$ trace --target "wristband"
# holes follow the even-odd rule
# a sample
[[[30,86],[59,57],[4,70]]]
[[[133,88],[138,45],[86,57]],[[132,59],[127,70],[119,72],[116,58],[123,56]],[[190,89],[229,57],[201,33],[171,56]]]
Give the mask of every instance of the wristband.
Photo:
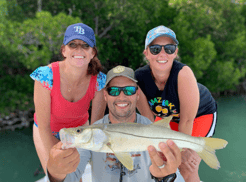
[[[174,174],[171,174],[162,178],[162,179],[156,177],[151,174],[151,178],[156,180],[154,181],[156,182],[174,182],[174,180],[175,180],[177,176],[176,173],[172,173]]]

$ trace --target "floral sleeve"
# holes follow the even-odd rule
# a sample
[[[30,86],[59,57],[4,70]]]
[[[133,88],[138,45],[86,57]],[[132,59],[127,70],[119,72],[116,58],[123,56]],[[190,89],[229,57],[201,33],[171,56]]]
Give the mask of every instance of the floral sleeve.
[[[34,80],[40,81],[39,82],[43,85],[42,86],[48,89],[49,90],[51,90],[53,86],[53,73],[51,68],[47,66],[43,66],[38,68],[30,74],[30,77]]]
[[[96,91],[100,91],[101,90],[105,87],[106,79],[106,75],[104,73],[100,72],[99,73],[97,76]]]

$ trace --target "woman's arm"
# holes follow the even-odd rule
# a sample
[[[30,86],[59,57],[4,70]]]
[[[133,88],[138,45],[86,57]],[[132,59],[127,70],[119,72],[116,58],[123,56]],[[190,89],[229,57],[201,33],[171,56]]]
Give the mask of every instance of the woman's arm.
[[[34,97],[35,111],[38,124],[38,128],[40,136],[41,139],[43,144],[45,147],[46,155],[46,159],[48,159],[48,156],[49,152],[53,145],[60,141],[59,140],[55,138],[52,134],[50,126],[50,114],[51,110],[50,108],[51,106],[50,90],[47,89],[42,86],[40,82],[36,81],[35,80],[34,89]]]
[[[91,124],[92,124],[98,120],[103,118],[103,117],[105,113],[106,106],[106,102],[104,98],[104,94],[103,93],[104,89],[103,89],[99,91],[97,91],[96,90],[95,95],[92,101],[91,120]]]
[[[193,122],[196,116],[198,110],[200,97],[196,79],[192,71],[188,66],[184,66],[181,70],[178,75],[178,92],[180,104],[180,114],[179,131],[186,134],[191,135],[192,133],[193,126]]]
[[[137,108],[141,115],[147,117],[149,120],[150,118],[150,121],[154,122],[154,115],[149,106],[148,103],[146,96],[145,96],[140,87],[138,87],[139,91],[139,100],[137,102]]]

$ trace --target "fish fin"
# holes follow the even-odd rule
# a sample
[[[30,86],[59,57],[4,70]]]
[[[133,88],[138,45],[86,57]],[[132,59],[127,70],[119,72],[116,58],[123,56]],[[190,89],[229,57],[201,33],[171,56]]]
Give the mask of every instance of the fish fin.
[[[198,154],[204,161],[207,165],[214,169],[218,169],[217,170],[220,168],[220,164],[215,154],[215,149],[220,149],[224,148],[227,144],[228,142],[226,140],[215,138],[202,138],[205,140],[205,144],[204,149],[200,152],[198,152]]]
[[[152,124],[152,125],[156,125],[163,126],[170,129],[170,125],[169,124],[173,116],[167,116],[169,117],[165,117],[165,118],[153,123]]]
[[[217,138],[210,138],[207,137],[203,138],[205,141],[205,145],[206,145],[214,149],[221,149],[225,148],[228,143],[226,140]]]
[[[107,146],[110,148],[120,162],[129,170],[133,170],[133,160],[130,154],[125,152],[114,152],[114,150],[112,148],[110,143],[108,142]]]

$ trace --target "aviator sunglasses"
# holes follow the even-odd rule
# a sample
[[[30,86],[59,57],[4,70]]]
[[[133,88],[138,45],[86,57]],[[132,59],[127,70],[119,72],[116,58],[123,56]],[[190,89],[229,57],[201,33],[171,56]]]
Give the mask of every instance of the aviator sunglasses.
[[[110,96],[119,96],[121,91],[123,91],[123,93],[127,96],[131,96],[135,94],[138,88],[139,87],[132,86],[118,87],[115,86],[107,88],[107,91]]]
[[[75,49],[79,47],[77,46],[81,46],[82,49],[88,49],[90,46],[87,44],[81,44],[73,42],[69,43],[68,45],[71,49]]]
[[[169,44],[165,45],[153,45],[149,46],[150,52],[154,55],[156,55],[160,53],[162,49],[162,47],[164,47],[164,51],[168,54],[172,54],[176,51],[177,45],[172,44]]]

